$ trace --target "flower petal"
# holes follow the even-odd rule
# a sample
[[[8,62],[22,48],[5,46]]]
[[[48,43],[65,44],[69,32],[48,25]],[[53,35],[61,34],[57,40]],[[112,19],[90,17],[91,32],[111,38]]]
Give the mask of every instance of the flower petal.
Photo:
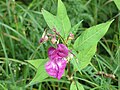
[[[49,60],[45,65],[46,72],[51,76],[56,77],[54,78],[58,78],[59,81],[62,76],[64,72],[67,62],[68,61],[64,58],[68,56],[68,52],[69,52],[67,47],[63,44],[59,44],[58,43],[57,48],[51,47],[48,49],[48,54]]]
[[[57,76],[58,80],[60,80],[64,72],[67,62],[66,60],[62,58],[63,59],[58,59],[57,62],[57,66],[58,64],[59,71]]]
[[[51,60],[55,58],[57,54],[57,52],[55,48],[54,47],[50,47],[48,50],[48,56],[50,59]]]
[[[68,52],[69,52],[67,47],[63,44],[58,44],[57,46],[58,56],[63,57],[67,57],[68,56]]]
[[[59,71],[57,64],[54,62],[50,60],[51,61],[48,61],[45,65],[46,72],[51,76],[55,77],[56,78],[58,74],[58,69]]]
[[[48,61],[45,65],[45,68],[47,72],[50,76],[52,76],[56,78],[58,78],[59,81],[62,76],[64,72],[65,66],[66,68],[67,61],[65,59],[61,58],[56,58],[58,59]]]

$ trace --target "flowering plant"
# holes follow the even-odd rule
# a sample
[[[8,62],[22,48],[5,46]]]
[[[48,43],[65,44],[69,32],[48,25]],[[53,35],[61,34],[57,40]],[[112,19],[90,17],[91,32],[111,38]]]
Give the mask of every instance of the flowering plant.
[[[50,76],[57,78],[60,80],[65,70],[66,67],[68,75],[69,76],[66,76],[71,83],[72,80],[71,89],[72,90],[73,85],[75,87],[73,83],[74,79],[74,72],[79,71],[79,72],[89,64],[90,64],[91,59],[95,53],[96,52],[97,44],[102,37],[104,36],[113,20],[111,21],[94,26],[93,26],[82,32],[82,33],[80,36],[76,37],[78,39],[74,39],[76,33],[81,23],[81,21],[77,24],[72,27],[69,19],[67,15],[66,9],[62,1],[60,0],[58,0],[58,4],[57,15],[55,16],[47,11],[43,9],[42,12],[44,18],[46,22],[49,27],[55,34],[51,33],[47,33],[47,34],[44,33],[40,41],[40,43],[41,43],[45,42],[51,38],[51,41],[54,46],[56,45],[57,46],[56,48],[52,47],[49,47],[48,52],[48,58],[50,59],[41,59],[35,62],[39,63],[38,67],[34,62],[36,61],[29,61],[29,63],[30,63],[37,68],[37,72],[36,75],[30,84],[33,83],[37,82],[41,82]],[[84,90],[84,88],[80,84],[79,82],[75,82],[82,88],[79,90]],[[73,66],[73,71],[72,73],[70,69],[70,64],[74,65]],[[74,42],[74,43],[70,41],[73,40]],[[72,55],[73,58],[70,58],[71,56]],[[72,54],[70,55],[69,55],[69,53]],[[67,65],[68,67],[65,66]],[[68,66],[67,64],[68,62]],[[70,59],[72,60],[69,60]]]

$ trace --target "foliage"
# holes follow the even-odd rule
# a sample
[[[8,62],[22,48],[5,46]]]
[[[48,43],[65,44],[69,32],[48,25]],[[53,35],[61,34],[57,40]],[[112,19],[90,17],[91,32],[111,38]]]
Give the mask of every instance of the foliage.
[[[12,0],[1,0],[0,3],[0,63],[0,90],[7,90],[8,88],[11,90],[34,90],[32,89],[39,90],[74,90],[72,89],[81,90],[115,90],[120,89],[120,31],[119,26],[120,28],[119,5],[119,0],[113,0],[115,1],[107,0],[48,0],[16,0],[18,1]],[[43,44],[39,44],[39,40],[42,36],[45,28],[49,33],[53,28],[57,28],[56,29],[65,40],[68,37],[70,32],[74,33],[75,39],[66,44],[76,57],[70,61],[70,66],[71,77],[68,78],[67,73],[68,75],[68,68],[66,68],[65,73],[61,80],[59,80],[49,77],[44,68],[44,65],[47,61],[47,50],[52,44],[50,41]],[[62,41],[60,42],[66,43],[66,41]],[[100,71],[104,72],[101,75]],[[110,21],[114,19],[114,21]]]
[[[115,3],[119,10],[120,10],[120,2],[118,0],[114,0]]]

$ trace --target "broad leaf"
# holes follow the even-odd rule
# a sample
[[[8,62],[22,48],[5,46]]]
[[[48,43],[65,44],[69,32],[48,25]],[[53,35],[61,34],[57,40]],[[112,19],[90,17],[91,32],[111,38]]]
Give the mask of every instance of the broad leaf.
[[[78,62],[75,63],[77,63],[77,67],[80,68],[80,70],[84,68],[90,63],[91,59],[95,53],[96,51],[97,45],[92,46],[91,48],[84,50],[83,51],[78,53],[77,58],[78,58]],[[80,67],[78,67],[78,66],[79,66]]]
[[[96,51],[96,46],[98,45],[96,45],[94,46],[89,49],[83,50],[85,51],[80,52],[77,54],[76,55],[77,59],[75,59],[71,60],[71,62],[74,66],[74,70],[76,70],[77,69],[80,73],[83,68],[84,68],[90,63],[91,59],[95,53]]]
[[[88,29],[82,33],[80,37],[78,37],[74,44],[74,46],[75,50],[79,52],[77,55],[76,54],[78,60],[76,61],[72,61],[73,65],[74,63],[74,68],[77,68],[79,71],[87,66],[90,62],[90,61],[94,54],[95,54],[98,41],[100,40],[107,31],[109,27],[112,22],[113,21],[110,21],[108,22],[94,26]]]
[[[42,82],[46,77],[47,79],[48,75],[45,69],[45,67],[46,66],[42,65],[37,69],[37,72],[35,76],[32,80],[29,85],[34,84],[40,82]]]
[[[70,90],[84,90],[83,86],[77,81],[76,82],[72,82],[71,87],[70,85]]]
[[[47,11],[43,9],[42,12],[44,18],[46,22],[50,29],[56,28],[57,31],[60,32],[61,35],[62,27],[61,23],[59,19],[59,18],[53,15]]]
[[[69,34],[69,32],[71,28],[71,24],[69,18],[68,18],[66,9],[64,5],[61,0],[58,0],[58,10],[57,8],[58,12],[57,10],[57,16],[52,15],[52,14],[45,10],[42,10],[42,13],[44,18],[46,22],[50,28],[51,29],[56,28],[56,29],[60,34],[63,38],[67,38],[67,37]]]
[[[47,59],[37,59],[33,60],[25,60],[32,65],[33,65],[37,70],[39,66],[44,63],[47,62]]]
[[[113,20],[112,21],[108,21],[108,22],[97,25],[89,28],[85,31],[75,40],[74,47],[75,50],[80,52],[88,48],[89,49],[94,45],[96,45],[100,39],[104,36],[108,29]]]
[[[45,64],[47,61],[47,59],[41,59],[37,60],[28,60],[28,62],[37,68],[37,72],[35,76],[29,84],[28,86],[29,86],[36,83],[41,82],[46,78],[48,77],[48,75],[45,69]]]
[[[71,24],[69,19],[67,13],[66,9],[62,1],[60,0],[58,0],[58,4],[57,15],[58,19],[59,18],[62,25],[62,29],[61,32],[63,37],[67,37],[71,28]]]
[[[115,3],[118,9],[120,10],[120,0],[114,0]]]

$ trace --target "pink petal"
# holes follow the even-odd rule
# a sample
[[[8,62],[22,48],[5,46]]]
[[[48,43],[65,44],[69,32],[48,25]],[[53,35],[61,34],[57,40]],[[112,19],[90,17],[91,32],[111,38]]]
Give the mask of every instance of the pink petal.
[[[59,81],[62,76],[64,72],[65,66],[66,68],[67,61],[62,58],[56,58],[58,59],[48,61],[45,66],[46,70],[49,75],[55,77],[56,79],[57,77]]]
[[[57,54],[57,52],[55,48],[54,47],[50,47],[48,50],[48,56],[50,59],[50,60],[55,58]]]
[[[45,65],[46,72],[51,76],[55,77],[56,79],[58,72],[58,67],[56,63],[50,60],[51,61],[48,61]]]
[[[64,72],[67,62],[67,61],[63,59],[59,59],[58,58],[57,63],[59,69],[58,76],[57,75],[58,80],[60,80]]]
[[[59,81],[62,76],[64,72],[67,62],[68,61],[64,58],[68,56],[68,52],[69,52],[67,47],[63,44],[58,44],[57,47],[57,49],[53,47],[50,47],[48,50],[48,56],[50,60],[45,64],[45,68],[47,73],[51,76],[56,77],[54,78],[58,78]]]
[[[63,44],[58,44],[57,46],[58,56],[63,57],[67,57],[68,56],[68,52],[69,52],[67,47]]]

